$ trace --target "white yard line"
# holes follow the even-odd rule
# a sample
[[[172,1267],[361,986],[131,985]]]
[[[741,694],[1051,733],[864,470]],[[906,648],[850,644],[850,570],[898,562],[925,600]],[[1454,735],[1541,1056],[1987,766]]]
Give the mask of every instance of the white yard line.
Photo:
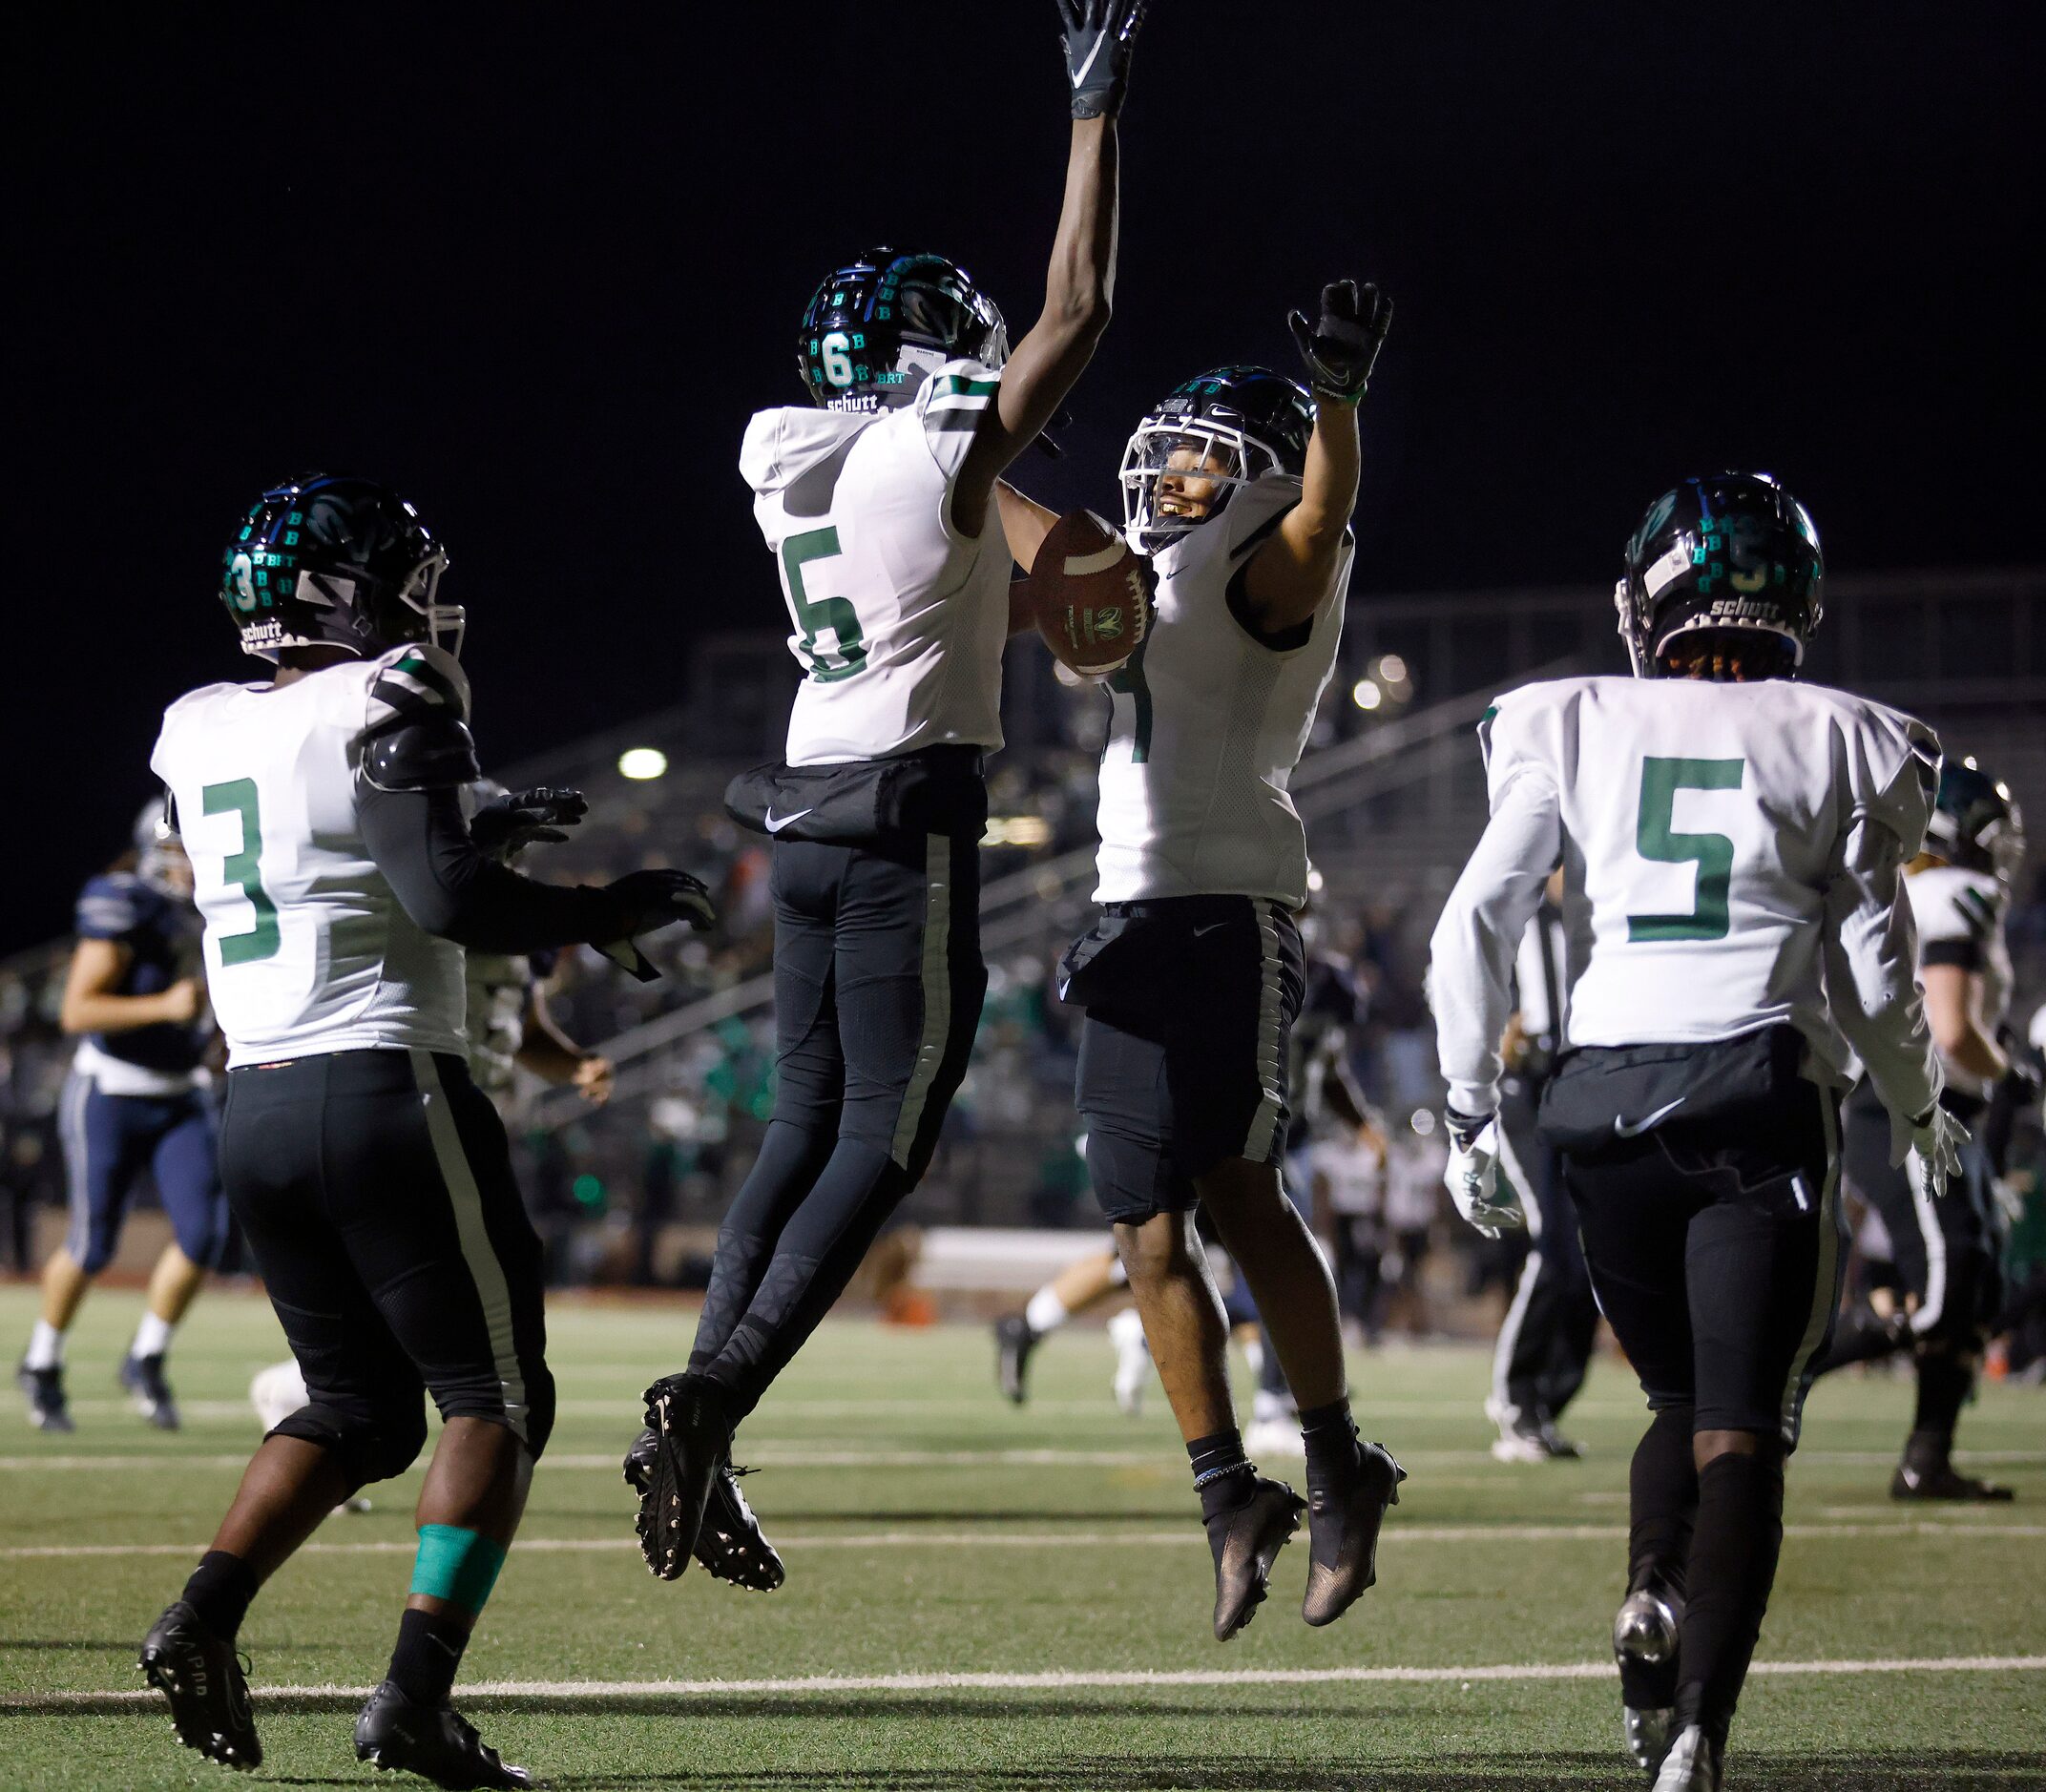
[[[909,1673],[865,1677],[820,1676],[774,1679],[595,1681],[481,1681],[457,1687],[458,1697],[547,1699],[576,1698],[639,1698],[903,1692],[1054,1691],[1096,1688],[1290,1686],[1320,1684],[1606,1680],[1616,1673],[1610,1661],[1433,1667],[1367,1667],[1283,1670],[1056,1671],[1033,1673]],[[1835,1676],[1941,1673],[2004,1673],[2046,1671],[2046,1656],[1756,1662],[1749,1672],[1758,1676]],[[0,1698],[0,1710],[156,1703],[159,1696],[150,1689],[100,1692],[58,1692]],[[312,1698],[363,1698],[372,1690],[366,1686],[306,1684],[253,1688],[258,1701]]]
[[[1172,1530],[1008,1532],[990,1522],[988,1529],[949,1531],[898,1530],[854,1532],[775,1534],[776,1547],[792,1552],[897,1548],[970,1549],[1198,1548],[1204,1541],[1193,1524]],[[1383,1534],[1385,1541],[1457,1545],[1476,1542],[1615,1541],[1627,1537],[1626,1527],[1581,1525],[1407,1526],[1395,1519]],[[1788,1537],[1961,1536],[2011,1539],[2046,1537],[2046,1524],[1986,1524],[1895,1521],[1860,1524],[1788,1524],[1785,1529]],[[54,1559],[198,1555],[208,1547],[201,1541],[183,1543],[91,1544],[0,1547],[0,1559]],[[638,1543],[630,1536],[569,1538],[520,1538],[513,1547],[518,1553],[610,1553],[636,1551]],[[302,1555],[412,1554],[418,1546],[408,1538],[310,1542],[297,1552]]]

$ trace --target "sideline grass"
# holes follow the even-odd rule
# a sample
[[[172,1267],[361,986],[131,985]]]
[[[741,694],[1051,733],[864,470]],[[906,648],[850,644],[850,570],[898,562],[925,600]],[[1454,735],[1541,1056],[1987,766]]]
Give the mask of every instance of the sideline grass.
[[[1620,1760],[1609,1677],[1206,1680],[1196,1677],[1597,1665],[1623,1571],[1626,1456],[1642,1421],[1625,1369],[1602,1360],[1569,1426],[1592,1447],[1583,1464],[1506,1469],[1486,1455],[1483,1356],[1467,1349],[1388,1352],[1355,1363],[1360,1412],[1412,1470],[1381,1556],[1381,1586],[1336,1627],[1315,1633],[1297,1620],[1304,1551],[1283,1556],[1272,1600],[1228,1647],[1207,1637],[1211,1580],[1178,1444],[1156,1389],[1143,1419],[1125,1422],[1108,1400],[1109,1349],[1093,1330],[1054,1338],[1035,1364],[1035,1403],[1018,1412],[997,1400],[985,1333],[829,1324],[741,1436],[740,1458],[769,1465],[747,1487],[790,1562],[783,1592],[750,1596],[691,1573],[664,1588],[638,1567],[616,1458],[634,1431],[637,1390],[682,1354],[688,1322],[661,1308],[563,1304],[551,1317],[562,1415],[526,1522],[534,1548],[515,1550],[465,1670],[473,1682],[587,1690],[480,1694],[463,1702],[495,1744],[562,1786],[1027,1788],[1639,1787]],[[151,1432],[117,1400],[112,1372],[139,1297],[95,1295],[72,1349],[77,1434],[43,1439],[10,1399],[0,1427],[0,1785],[76,1788],[219,1784],[219,1772],[174,1746],[159,1710],[135,1702],[80,1711],[70,1698],[134,1689],[134,1641],[183,1576],[179,1553],[29,1554],[20,1552],[202,1545],[257,1435],[242,1394],[282,1341],[260,1301],[215,1295],[194,1312],[173,1367],[191,1417],[176,1437]],[[1761,1658],[1775,1665],[2046,1657],[2046,1395],[1992,1387],[1965,1420],[1964,1439],[2020,1490],[2016,1507],[1929,1512],[1887,1500],[1888,1464],[1910,1416],[1908,1383],[1839,1378],[1819,1387],[1791,1480],[1789,1541]],[[1753,1682],[1738,1726],[1729,1787],[1909,1789],[2046,1787],[2046,1672],[2018,1668],[1766,1674]],[[407,1576],[414,1474],[377,1491],[372,1513],[334,1519],[261,1599],[243,1634],[261,1686],[357,1687],[380,1676]],[[316,1691],[262,1704],[266,1782],[377,1784],[347,1748],[350,1698]],[[0,1338],[29,1329],[30,1292],[0,1289]],[[859,1680],[862,1685],[795,1691],[790,1679]]]

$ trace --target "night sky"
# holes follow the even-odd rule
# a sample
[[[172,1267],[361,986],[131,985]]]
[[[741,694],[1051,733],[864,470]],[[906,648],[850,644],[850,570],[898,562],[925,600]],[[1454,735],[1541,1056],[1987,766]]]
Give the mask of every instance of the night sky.
[[[399,484],[451,547],[486,760],[502,763],[677,700],[693,636],[780,622],[780,599],[733,463],[747,414],[804,397],[794,376],[794,330],[809,290],[836,260],[877,240],[950,253],[991,288],[1020,336],[1039,303],[1068,135],[1052,0],[737,0],[676,8],[319,7],[70,10],[10,28],[10,693],[4,718],[15,847],[0,950],[61,932],[77,882],[123,844],[162,704],[194,683],[252,675],[214,597],[220,547],[264,483],[314,465],[371,472]],[[1353,603],[1382,592],[1608,580],[1638,512],[1678,475],[1730,465],[1770,468],[1814,509],[1834,571],[2036,560],[2040,298],[2020,269],[2041,240],[2037,8],[2028,4],[1377,5],[1356,0],[1154,0],[1123,129],[1125,225],[1116,323],[1075,400],[1068,463],[1023,462],[1020,480],[1051,503],[1113,510],[1119,445],[1146,403],[1201,366],[1248,358],[1291,367],[1283,314],[1338,274],[1379,280],[1399,309],[1365,413],[1367,471]]]

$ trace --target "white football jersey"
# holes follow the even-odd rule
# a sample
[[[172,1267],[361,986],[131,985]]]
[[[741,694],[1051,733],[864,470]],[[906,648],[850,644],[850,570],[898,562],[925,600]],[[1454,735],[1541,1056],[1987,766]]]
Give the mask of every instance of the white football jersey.
[[[2007,899],[2003,886],[1992,873],[1941,865],[1929,865],[1909,875],[1906,884],[1917,927],[1922,963],[1940,962],[1957,964],[1981,977],[1980,1020],[1992,1037],[2009,1011],[2014,975],[2004,927]],[[1949,1085],[1966,1094],[1985,1097],[1991,1091],[1983,1079],[1965,1071],[1942,1053],[1942,1063]]]
[[[745,432],[740,469],[755,493],[755,517],[776,560],[793,626],[789,648],[804,670],[789,726],[786,762],[807,766],[867,761],[943,744],[1000,747],[1001,660],[1007,635],[1011,559],[992,502],[979,538],[964,538],[951,524],[952,488],[982,416],[994,401],[1000,374],[974,362],[958,360],[927,376],[910,405],[873,414],[785,406],[756,414]]]
[[[213,684],[171,704],[150,763],[174,799],[177,824],[197,879],[209,997],[229,1049],[230,1068],[360,1048],[465,1052],[465,958],[459,946],[426,934],[407,914],[369,855],[355,816],[365,730],[402,715],[447,709],[467,719],[470,688],[455,658],[423,643],[309,674],[288,684]]]
[[[1482,943],[1494,927],[1523,925],[1556,857],[1564,864],[1565,996],[1571,1047],[1712,1042],[1787,1021],[1807,1040],[1819,1077],[1846,1083],[1857,1051],[1882,1053],[1878,1082],[1924,1103],[1931,1066],[1923,1018],[1911,997],[1908,906],[1895,896],[1877,912],[1828,922],[1828,891],[1875,867],[1869,888],[1917,850],[1929,813],[1938,743],[1924,724],[1874,703],[1819,686],[1781,680],[1732,682],[1605,677],[1535,684],[1503,697],[1482,723],[1493,821],[1436,927],[1431,990],[1452,1104],[1477,1102],[1496,1070],[1497,1025],[1504,1017],[1504,964],[1493,997]],[[1847,930],[1840,966],[1868,990],[1834,990],[1853,1050],[1827,1003],[1827,937]],[[1493,892],[1518,884],[1511,901]]]
[[[1308,864],[1305,828],[1287,789],[1334,664],[1341,635],[1352,546],[1347,536],[1331,585],[1298,644],[1276,650],[1254,637],[1239,615],[1242,569],[1302,495],[1298,477],[1273,473],[1233,491],[1220,513],[1173,539],[1151,558],[1157,588],[1145,638],[1127,665],[1108,680],[1114,711],[1099,774],[1097,902],[1117,902],[1200,894],[1242,894],[1298,906],[1305,901]]]
[[[470,1073],[478,1087],[494,1098],[509,1094],[515,1084],[518,1052],[523,1045],[526,1016],[535,978],[529,956],[469,950],[465,952],[466,1027]]]

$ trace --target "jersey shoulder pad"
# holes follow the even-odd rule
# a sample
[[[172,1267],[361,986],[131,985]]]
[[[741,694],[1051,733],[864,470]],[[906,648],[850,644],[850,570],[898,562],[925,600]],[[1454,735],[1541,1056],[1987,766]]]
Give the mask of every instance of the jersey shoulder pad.
[[[470,717],[470,696],[468,679],[455,656],[429,643],[412,643],[387,652],[371,664],[364,733],[367,737],[398,724],[448,719],[466,724]]]
[[[1000,372],[970,359],[948,363],[925,379],[910,406],[929,451],[949,483],[958,472],[983,416],[995,402],[1001,377]]]
[[[145,927],[155,914],[154,894],[140,879],[128,873],[108,873],[90,878],[82,888],[75,906],[75,932],[82,938],[119,940]]]
[[[1806,687],[1809,695],[1832,707],[1845,758],[1843,769],[1849,787],[1853,814],[1879,822],[1899,839],[1907,857],[1918,851],[1937,792],[1941,753],[1938,738],[1928,725],[1912,717],[1865,698],[1821,687]]]
[[[1221,525],[1220,534],[1233,566],[1240,566],[1276,531],[1285,515],[1300,504],[1305,483],[1296,475],[1270,472],[1234,492],[1217,521]],[[1204,532],[1205,527],[1190,531],[1194,536]]]
[[[1540,681],[1499,696],[1485,711],[1478,723],[1480,746],[1493,801],[1512,779],[1538,766],[1555,779],[1560,776],[1560,744],[1571,724],[1571,715],[1588,680],[1578,679]]]

